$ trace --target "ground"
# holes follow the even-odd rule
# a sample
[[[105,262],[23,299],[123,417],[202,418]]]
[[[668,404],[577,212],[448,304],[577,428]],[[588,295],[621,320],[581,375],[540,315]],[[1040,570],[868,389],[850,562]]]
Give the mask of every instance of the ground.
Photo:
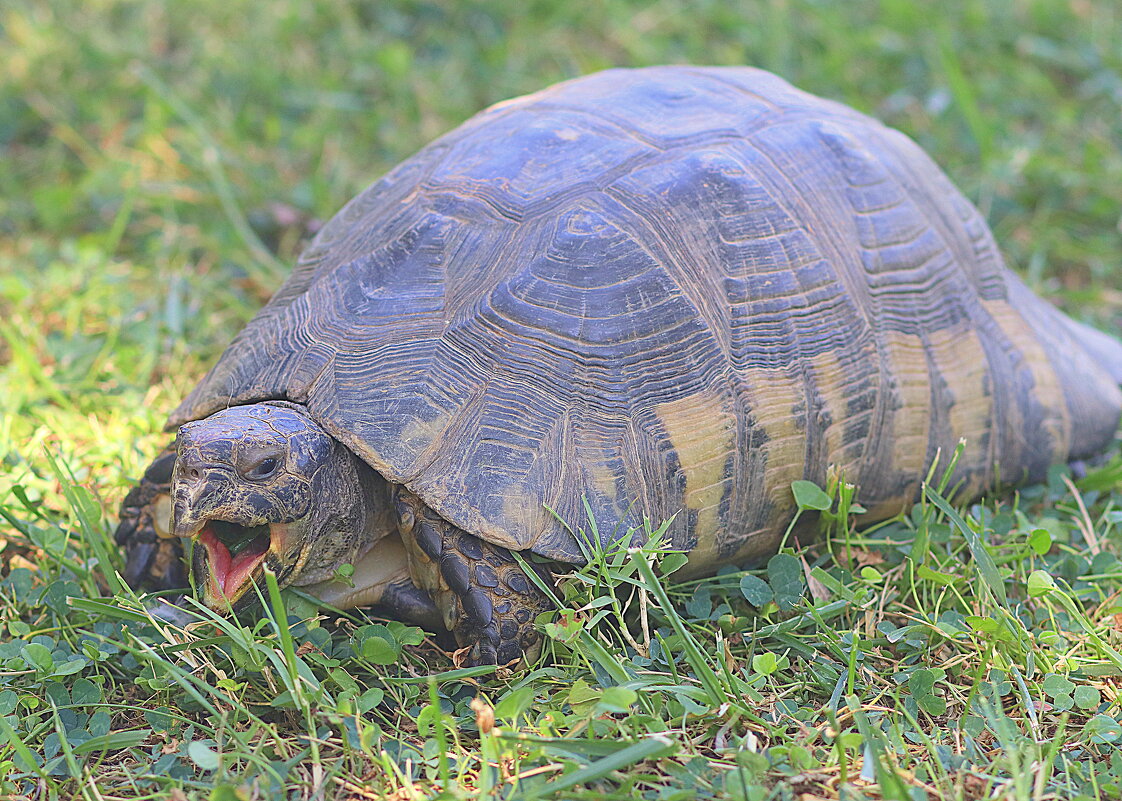
[[[677,62],[756,65],[884,119],[920,141],[986,215],[1013,269],[1077,318],[1122,331],[1122,10],[1107,0],[660,2],[557,3],[276,0],[270,3],[7,0],[0,8],[0,552],[0,793],[29,798],[739,798],[1118,798],[1122,793],[1122,566],[1116,557],[1122,524],[1122,460],[1117,451],[1080,481],[1058,468],[1046,485],[1000,493],[978,505],[946,504],[938,481],[914,515],[858,534],[834,505],[826,542],[703,581],[656,580],[653,554],[605,553],[561,584],[561,610],[548,623],[542,661],[509,676],[459,669],[420,630],[364,617],[318,617],[296,597],[274,598],[255,625],[213,618],[184,630],[154,621],[114,576],[121,565],[110,540],[118,500],[166,440],[162,420],[280,280],[310,234],[348,198],[416,148],[492,102],[602,67]],[[801,486],[810,509],[830,500]]]

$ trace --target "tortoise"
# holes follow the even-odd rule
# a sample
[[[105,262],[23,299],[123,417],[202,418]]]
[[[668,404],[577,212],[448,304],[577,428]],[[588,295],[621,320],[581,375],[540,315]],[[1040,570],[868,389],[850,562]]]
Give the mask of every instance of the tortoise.
[[[845,106],[807,94],[768,72],[748,68],[659,67],[603,71],[497,104],[421,150],[349,202],[317,235],[287,280],[168,419],[177,437],[123,502],[118,538],[128,551],[127,580],[159,587],[185,584],[173,543],[195,540],[191,570],[199,597],[214,609],[243,608],[267,565],[282,586],[300,586],[339,607],[380,603],[402,619],[444,622],[473,663],[515,661],[538,647],[533,623],[547,596],[513,553],[527,551],[558,563],[580,563],[585,549],[644,534],[645,521],[667,521],[664,547],[686,551],[691,575],[773,553],[795,510],[792,481],[823,482],[831,465],[857,486],[869,522],[897,514],[915,502],[930,464],[966,440],[953,478],[966,498],[1003,483],[1040,481],[1050,465],[1096,455],[1114,439],[1122,412],[1122,342],[1070,319],[1035,295],[1007,268],[981,215],[911,139]],[[353,588],[335,572],[354,564]]]

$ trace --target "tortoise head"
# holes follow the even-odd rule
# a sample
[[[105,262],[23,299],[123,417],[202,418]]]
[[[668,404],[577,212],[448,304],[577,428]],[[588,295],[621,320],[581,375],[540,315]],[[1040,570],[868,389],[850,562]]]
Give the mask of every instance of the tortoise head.
[[[191,570],[196,593],[204,603],[217,610],[243,607],[256,596],[248,590],[267,565],[282,586],[323,580],[323,566],[334,567],[353,557],[359,536],[365,520],[356,520],[355,503],[361,494],[354,456],[295,404],[261,403],[226,409],[200,421],[183,424],[177,435],[177,457],[172,478],[172,518],[175,535],[195,540]],[[311,557],[313,543],[324,545]]]

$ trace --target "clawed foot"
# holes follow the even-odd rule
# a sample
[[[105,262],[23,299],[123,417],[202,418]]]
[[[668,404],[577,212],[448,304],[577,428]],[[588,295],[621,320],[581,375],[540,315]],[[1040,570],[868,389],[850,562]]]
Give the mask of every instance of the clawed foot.
[[[444,616],[445,624],[468,651],[464,663],[470,666],[485,664],[509,665],[522,659],[533,660],[541,648],[541,638],[534,626],[536,615],[550,608],[548,597],[530,580],[509,550],[489,543],[464,531],[441,518],[411,492],[399,488],[394,496],[400,523],[399,529],[410,553],[415,581],[430,592]]]
[[[188,582],[181,541],[172,535],[170,528],[170,484],[176,453],[174,444],[163,451],[147,469],[139,484],[131,489],[121,504],[115,539],[126,555],[124,578],[129,585],[135,588],[157,591],[187,588]]]

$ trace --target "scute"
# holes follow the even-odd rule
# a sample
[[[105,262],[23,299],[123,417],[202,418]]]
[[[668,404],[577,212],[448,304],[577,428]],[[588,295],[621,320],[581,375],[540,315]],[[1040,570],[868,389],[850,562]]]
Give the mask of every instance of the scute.
[[[975,492],[1002,480],[1041,478],[1049,464],[1099,451],[1114,434],[1122,408],[1122,346],[1073,323],[1034,296],[1006,269],[983,219],[911,140],[841,105],[809,96],[768,73],[747,68],[667,68],[602,72],[492,107],[418,153],[347,205],[320,233],[290,278],[170,419],[171,427],[235,404],[281,397],[305,404],[323,425],[390,480],[403,483],[446,519],[495,543],[573,562],[582,558],[575,536],[614,540],[632,528],[669,519],[672,544],[690,550],[692,570],[772,550],[792,510],[790,482],[801,477],[822,483],[831,464],[843,470],[874,517],[893,514],[913,499],[930,461],[969,440],[956,477]]]

